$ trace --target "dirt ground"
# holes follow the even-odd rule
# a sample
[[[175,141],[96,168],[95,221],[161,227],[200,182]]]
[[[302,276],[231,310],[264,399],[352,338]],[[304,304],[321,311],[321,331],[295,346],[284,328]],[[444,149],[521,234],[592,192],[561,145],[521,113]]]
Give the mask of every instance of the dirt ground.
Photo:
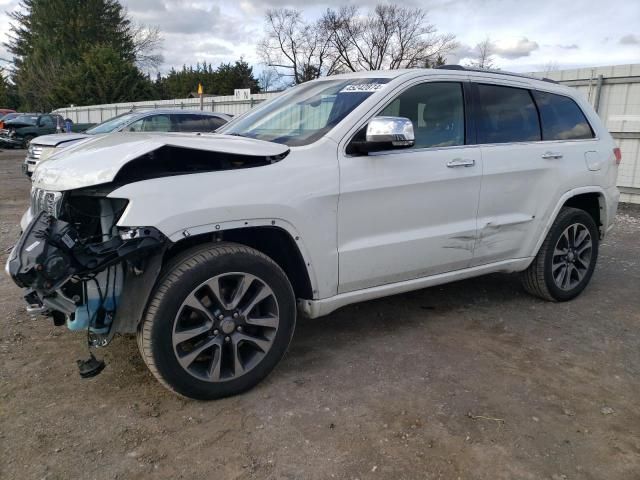
[[[290,351],[275,372],[263,384],[241,396],[208,403],[179,399],[160,386],[144,366],[133,337],[119,337],[102,353],[108,367],[95,379],[81,380],[74,361],[87,355],[83,336],[26,315],[20,291],[5,275],[0,275],[0,466],[1,479],[390,479],[640,479],[640,209],[625,208],[620,211],[615,232],[604,242],[595,276],[583,295],[570,303],[552,304],[527,296],[514,275],[494,275],[351,306],[319,320],[300,320]],[[28,203],[29,183],[19,170],[24,151],[0,152],[0,260],[3,266],[9,249],[19,234],[18,219]]]

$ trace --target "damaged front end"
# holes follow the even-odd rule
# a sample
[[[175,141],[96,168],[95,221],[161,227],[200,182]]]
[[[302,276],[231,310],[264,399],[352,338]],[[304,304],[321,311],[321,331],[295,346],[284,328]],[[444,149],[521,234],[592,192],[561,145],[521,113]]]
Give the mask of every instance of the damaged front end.
[[[151,227],[121,228],[115,226],[127,205],[127,200],[107,197],[108,191],[96,188],[61,193],[36,189],[32,191],[31,212],[34,216],[11,253],[6,266],[7,272],[18,286],[26,289],[27,310],[31,313],[51,316],[56,325],[66,324],[72,331],[87,330],[90,346],[106,346],[115,333],[134,333],[147,301],[146,300],[160,269],[163,252],[169,242],[163,234]]]

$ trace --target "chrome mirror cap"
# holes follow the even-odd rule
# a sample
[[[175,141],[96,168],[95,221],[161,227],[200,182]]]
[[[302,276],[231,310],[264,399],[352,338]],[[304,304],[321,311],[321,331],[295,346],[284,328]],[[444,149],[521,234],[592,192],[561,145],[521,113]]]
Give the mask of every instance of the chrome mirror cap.
[[[410,119],[403,117],[383,116],[374,117],[367,125],[366,136],[366,143],[390,143],[394,146],[413,146],[415,139],[413,125]]]

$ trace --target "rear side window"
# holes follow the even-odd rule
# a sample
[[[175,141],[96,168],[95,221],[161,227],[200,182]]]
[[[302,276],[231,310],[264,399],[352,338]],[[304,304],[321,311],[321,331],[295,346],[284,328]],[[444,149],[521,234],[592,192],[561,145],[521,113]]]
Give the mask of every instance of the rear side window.
[[[562,140],[585,139],[593,138],[594,134],[585,116],[577,104],[571,98],[560,95],[544,92],[534,91],[533,95],[539,110],[542,123],[542,140]]]
[[[212,132],[221,126],[226,122],[220,118],[208,115],[186,114],[178,114],[173,116],[176,131],[183,132]]]
[[[480,109],[478,121],[478,143],[504,143],[534,141],[541,141],[541,131],[536,107],[529,91],[525,89],[510,87],[482,84],[478,84],[478,88]]]

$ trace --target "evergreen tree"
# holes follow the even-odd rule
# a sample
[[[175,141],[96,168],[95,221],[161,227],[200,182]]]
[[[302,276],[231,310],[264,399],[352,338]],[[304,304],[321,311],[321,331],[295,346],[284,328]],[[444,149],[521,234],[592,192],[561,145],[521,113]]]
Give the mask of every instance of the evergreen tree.
[[[245,60],[240,59],[234,63],[224,63],[214,70],[212,65],[205,62],[189,66],[183,65],[182,70],[178,71],[172,68],[166,76],[156,79],[155,86],[156,92],[162,99],[183,98],[197,91],[198,83],[202,84],[204,93],[212,95],[232,95],[235,88],[250,88],[253,93],[260,91],[258,80],[253,76],[253,69]]]
[[[69,71],[65,76],[70,82],[63,84],[64,89],[57,98],[78,98],[82,97],[85,104],[101,104],[137,100],[145,100],[154,98],[153,83],[141,73],[132,62],[123,59],[119,53],[109,46],[97,45],[86,51],[79,63],[75,65],[73,71]]]
[[[150,83],[135,67],[136,55],[140,52],[135,40],[136,31],[127,17],[126,12],[117,0],[22,0],[18,10],[9,14],[12,19],[11,32],[6,46],[14,56],[15,70],[13,79],[18,91],[22,107],[26,109],[47,111],[70,103],[79,104],[91,104],[97,97],[106,102],[141,99],[133,96],[142,92],[150,93]],[[100,78],[100,72],[111,77]]]

